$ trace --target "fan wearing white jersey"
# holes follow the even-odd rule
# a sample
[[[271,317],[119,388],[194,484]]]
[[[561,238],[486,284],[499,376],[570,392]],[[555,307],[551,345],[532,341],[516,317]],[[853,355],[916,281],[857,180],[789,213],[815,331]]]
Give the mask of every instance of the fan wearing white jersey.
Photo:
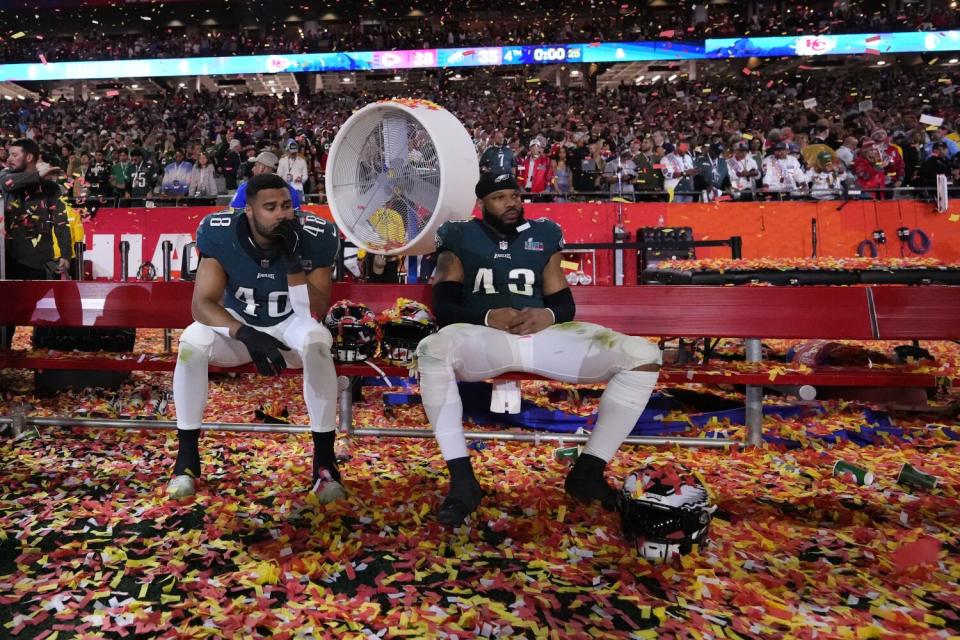
[[[280,176],[262,173],[247,181],[245,209],[210,214],[200,223],[196,241],[201,254],[192,301],[193,323],[182,333],[173,381],[178,433],[178,454],[168,492],[175,499],[195,494],[195,481],[200,475],[199,436],[208,390],[208,365],[238,366],[252,361],[262,375],[278,375],[287,367],[303,367],[303,395],[309,417],[314,446],[313,491],[323,503],[345,497],[334,455],[337,378],[330,350],[332,338],[327,328],[312,317],[325,317],[332,287],[331,267],[339,247],[339,237],[334,225],[313,216],[296,217],[290,188]]]
[[[660,349],[643,338],[623,335],[595,324],[574,322],[575,304],[560,265],[563,242],[560,227],[547,219],[525,221],[519,187],[512,174],[483,174],[474,192],[481,202],[483,218],[443,224],[438,232],[438,261],[433,288],[434,311],[442,330],[418,343],[417,355],[423,404],[450,473],[450,489],[437,514],[439,522],[457,526],[479,506],[483,492],[473,472],[465,440],[457,380],[480,381],[511,371],[529,372],[569,383],[609,383],[601,398],[597,423],[584,450],[564,482],[567,494],[582,502],[598,501],[608,509],[616,508],[617,492],[604,480],[605,467],[638,421],[657,382],[661,360]]]

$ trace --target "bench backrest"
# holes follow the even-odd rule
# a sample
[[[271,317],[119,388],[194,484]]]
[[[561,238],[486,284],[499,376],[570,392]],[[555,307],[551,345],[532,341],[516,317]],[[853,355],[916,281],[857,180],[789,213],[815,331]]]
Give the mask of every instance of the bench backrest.
[[[578,320],[592,322],[632,335],[850,339],[960,339],[960,287],[733,287],[655,286],[631,287],[594,286],[574,288]],[[183,328],[192,321],[190,306],[193,284],[185,282],[120,283],[89,281],[0,281],[0,324],[158,328]],[[332,300],[347,298],[367,305],[376,312],[391,306],[399,296],[431,304],[430,285],[400,285],[336,283]]]

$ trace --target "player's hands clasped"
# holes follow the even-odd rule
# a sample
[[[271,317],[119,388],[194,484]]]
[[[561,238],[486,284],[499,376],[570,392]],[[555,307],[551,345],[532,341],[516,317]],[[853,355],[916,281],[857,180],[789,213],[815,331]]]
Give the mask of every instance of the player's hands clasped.
[[[287,364],[279,350],[289,351],[290,347],[272,336],[245,324],[236,333],[235,337],[245,345],[259,373],[263,375],[280,375]]]
[[[301,262],[301,251],[300,224],[295,220],[282,220],[277,224],[272,233],[272,237],[278,244],[281,250],[284,254],[288,263],[288,273],[292,274],[302,272],[303,270]]]
[[[498,308],[490,311],[487,317],[487,325],[493,328],[503,330],[516,335],[526,335],[536,333],[554,324],[554,316],[550,311],[544,308],[525,308],[521,310],[510,308]]]

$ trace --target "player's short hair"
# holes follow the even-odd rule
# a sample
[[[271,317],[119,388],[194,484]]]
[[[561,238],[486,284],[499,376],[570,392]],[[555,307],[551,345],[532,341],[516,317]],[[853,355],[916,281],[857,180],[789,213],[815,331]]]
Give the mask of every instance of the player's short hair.
[[[30,153],[33,157],[35,162],[39,160],[40,156],[40,149],[38,143],[31,139],[27,138],[23,138],[17,140],[10,144],[11,147],[20,147],[25,155]]]
[[[276,174],[266,173],[254,176],[250,178],[247,184],[246,194],[247,202],[250,203],[255,199],[258,193],[263,190],[274,189],[280,189],[289,190],[288,186],[285,180]]]

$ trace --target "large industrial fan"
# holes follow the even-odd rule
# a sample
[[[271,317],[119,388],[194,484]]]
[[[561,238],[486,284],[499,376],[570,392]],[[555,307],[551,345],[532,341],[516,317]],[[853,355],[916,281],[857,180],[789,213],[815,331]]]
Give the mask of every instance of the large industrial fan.
[[[357,111],[341,127],[332,144],[327,165],[326,190],[332,214],[341,232],[356,246],[373,253],[387,255],[422,255],[434,251],[436,230],[445,220],[462,220],[471,217],[475,201],[474,188],[479,178],[478,160],[471,138],[461,123],[442,107],[425,101],[396,99],[373,103]]]

